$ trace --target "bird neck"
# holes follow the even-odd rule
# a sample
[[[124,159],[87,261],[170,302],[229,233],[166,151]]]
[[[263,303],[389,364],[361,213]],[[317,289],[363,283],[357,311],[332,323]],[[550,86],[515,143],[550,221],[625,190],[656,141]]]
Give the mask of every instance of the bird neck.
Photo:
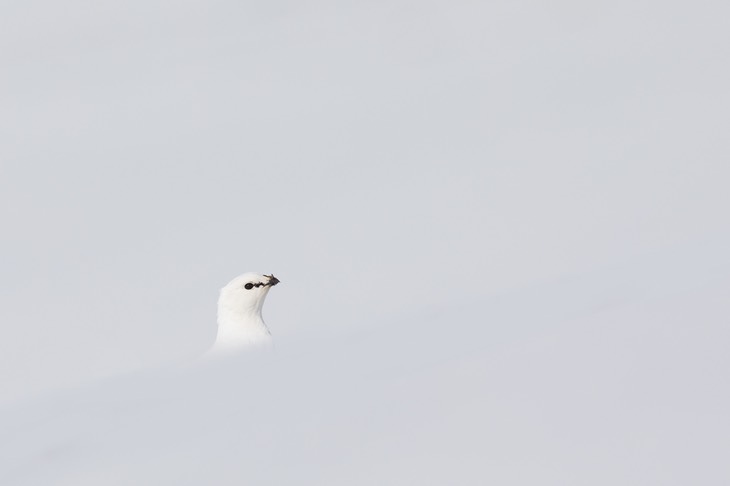
[[[240,348],[269,342],[271,339],[270,333],[261,315],[261,310],[259,306],[244,309],[221,306],[218,313],[218,330],[216,340],[214,347],[217,350],[232,350]]]

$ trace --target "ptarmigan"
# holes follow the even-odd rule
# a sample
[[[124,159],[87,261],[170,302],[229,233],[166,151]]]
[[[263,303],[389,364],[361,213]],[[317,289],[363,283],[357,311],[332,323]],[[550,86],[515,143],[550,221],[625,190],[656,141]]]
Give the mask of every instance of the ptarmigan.
[[[216,355],[229,353],[244,348],[252,346],[271,345],[271,334],[262,317],[262,309],[266,296],[271,288],[280,282],[274,275],[262,275],[255,273],[246,273],[235,278],[221,289],[218,304],[218,329],[215,343],[208,354]]]

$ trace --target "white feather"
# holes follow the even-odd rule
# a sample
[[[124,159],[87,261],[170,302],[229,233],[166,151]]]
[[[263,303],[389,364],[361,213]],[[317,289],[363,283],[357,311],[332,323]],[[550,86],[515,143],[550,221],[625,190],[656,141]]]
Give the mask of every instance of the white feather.
[[[262,310],[265,299],[271,287],[277,284],[278,280],[272,275],[268,276],[255,273],[246,273],[235,278],[221,289],[218,304],[218,329],[215,343],[208,354],[218,355],[235,352],[242,349],[253,346],[271,345],[271,334],[263,319]]]

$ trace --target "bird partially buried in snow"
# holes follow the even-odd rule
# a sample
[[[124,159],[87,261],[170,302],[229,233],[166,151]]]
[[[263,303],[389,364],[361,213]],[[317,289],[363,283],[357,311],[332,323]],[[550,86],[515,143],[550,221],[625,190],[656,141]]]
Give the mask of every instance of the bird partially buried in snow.
[[[232,352],[251,346],[271,344],[271,334],[262,317],[262,309],[266,296],[271,288],[280,282],[274,275],[262,275],[255,273],[246,273],[235,278],[221,289],[218,304],[218,329],[215,343],[210,352],[216,354]]]

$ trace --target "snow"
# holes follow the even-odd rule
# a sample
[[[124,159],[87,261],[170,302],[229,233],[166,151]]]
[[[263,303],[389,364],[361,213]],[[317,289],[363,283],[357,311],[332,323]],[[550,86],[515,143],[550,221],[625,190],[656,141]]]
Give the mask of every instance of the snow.
[[[279,339],[275,353],[245,353],[220,361],[144,371],[4,410],[0,467],[4,484],[232,484],[244,481],[256,484],[447,484],[618,484],[685,484],[691,480],[714,485],[729,477],[724,458],[730,426],[727,358],[730,264],[698,256],[691,265],[670,267],[670,259],[629,263],[577,278],[545,284],[470,303],[387,322],[356,332],[338,332],[326,337]]]

